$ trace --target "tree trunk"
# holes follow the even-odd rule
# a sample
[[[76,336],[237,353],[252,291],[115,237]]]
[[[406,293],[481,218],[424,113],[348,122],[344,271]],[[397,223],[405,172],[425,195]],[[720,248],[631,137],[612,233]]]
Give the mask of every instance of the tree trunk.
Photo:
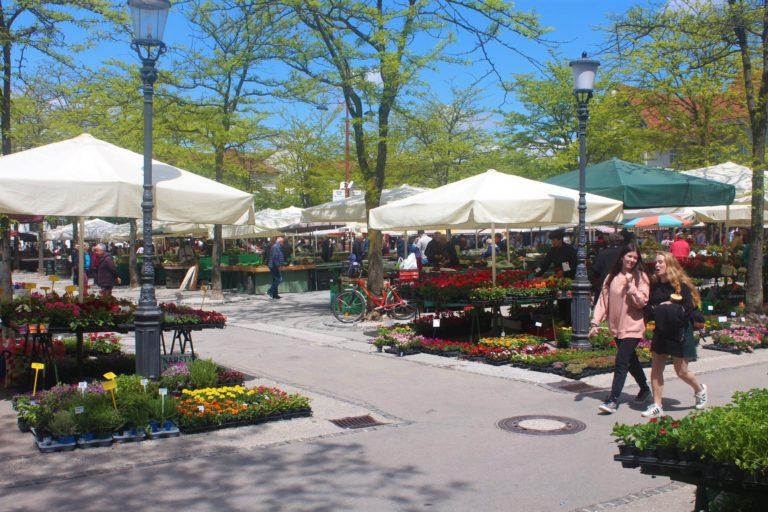
[[[223,251],[222,238],[222,226],[217,224],[218,225],[214,225],[214,232],[212,254],[211,287],[211,298],[215,299],[219,299],[223,298],[221,271],[221,258]]]
[[[12,75],[11,44],[8,42],[3,45],[3,81],[2,102],[0,118],[0,127],[2,131],[2,151],[3,155],[7,155],[12,152],[11,135],[11,81]]]
[[[19,227],[19,223],[15,223],[14,228],[17,233],[17,235],[14,239],[13,244],[13,258],[14,262],[13,264],[13,268],[18,271],[20,268],[20,262],[21,258],[20,249],[21,251],[20,237],[18,236]]]
[[[747,311],[754,313],[763,313],[763,260],[764,238],[764,183],[765,161],[765,130],[763,130],[762,137],[759,142],[753,142],[753,165],[751,213],[751,233],[749,257],[747,262],[746,307]]]
[[[4,215],[0,215],[0,289],[2,292],[1,300],[12,300],[13,296],[13,292],[11,276],[11,255],[10,232],[10,219]]]
[[[137,257],[136,253],[137,233],[137,223],[136,219],[129,219],[129,266],[130,288],[136,288],[140,286],[139,275],[137,268]]]
[[[44,228],[44,221],[40,223],[38,231],[38,273],[45,275],[44,256],[45,251]]]
[[[222,226],[217,224],[214,228],[212,255],[211,286],[211,299],[223,299],[221,269],[221,257],[223,252],[222,235]],[[218,147],[215,150],[215,178],[217,182],[222,182],[223,178],[224,156],[224,148]]]

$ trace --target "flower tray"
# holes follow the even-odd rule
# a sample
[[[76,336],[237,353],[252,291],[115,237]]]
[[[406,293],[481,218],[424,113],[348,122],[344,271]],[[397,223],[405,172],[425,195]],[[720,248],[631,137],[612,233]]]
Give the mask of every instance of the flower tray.
[[[243,427],[246,426],[251,426],[274,421],[286,420],[301,417],[309,417],[313,415],[311,409],[305,409],[303,410],[291,411],[280,413],[273,413],[267,416],[246,421],[238,421],[212,425],[208,425],[185,427],[181,429],[184,434],[190,434],[210,432],[222,429]]]
[[[156,422],[150,422],[149,438],[153,440],[172,437],[178,437],[180,434],[180,430],[175,423],[169,420],[162,425]]]
[[[722,345],[716,344],[702,344],[702,348],[709,350],[719,351],[724,352],[736,354],[741,354],[747,351],[734,347],[730,347]]]
[[[17,425],[20,431],[24,433],[29,432],[30,432],[31,428],[28,422],[25,420],[21,418],[17,418]]]
[[[112,436],[99,438],[91,435],[87,435],[78,437],[77,442],[77,446],[84,449],[93,448],[104,447],[108,447],[112,445],[113,440]]]
[[[488,364],[494,366],[503,366],[510,365],[510,361],[508,360],[495,360],[487,358],[483,358],[480,360],[486,364]]]
[[[42,440],[35,438],[35,443],[41,453],[49,453],[65,451],[71,451],[75,449],[77,445],[77,443],[73,435],[67,438],[54,439],[50,437],[46,437]]]
[[[146,431],[143,429],[133,429],[113,434],[112,438],[115,443],[122,443],[139,442],[145,440],[147,437]]]

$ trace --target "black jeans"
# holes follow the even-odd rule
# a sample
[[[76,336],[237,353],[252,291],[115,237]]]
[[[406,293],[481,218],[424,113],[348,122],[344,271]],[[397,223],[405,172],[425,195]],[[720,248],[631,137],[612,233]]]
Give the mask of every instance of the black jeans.
[[[625,338],[623,339],[616,339],[617,347],[618,348],[615,361],[615,367],[611,391],[609,399],[618,402],[626,380],[627,372],[631,374],[641,389],[647,389],[648,385],[646,377],[635,350],[640,340],[639,338]]]

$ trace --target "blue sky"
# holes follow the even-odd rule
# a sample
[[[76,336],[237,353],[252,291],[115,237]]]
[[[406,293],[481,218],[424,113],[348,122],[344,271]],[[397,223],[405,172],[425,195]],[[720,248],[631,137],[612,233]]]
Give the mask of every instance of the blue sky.
[[[583,50],[593,55],[605,38],[599,27],[607,25],[609,15],[623,12],[633,5],[646,4],[649,0],[518,0],[515,4],[516,8],[526,11],[533,10],[539,14],[542,25],[552,29],[547,38],[560,42],[555,49],[557,54],[565,58],[578,57]],[[449,101],[451,85],[461,87],[473,82],[475,77],[483,74],[487,67],[480,64],[471,66],[443,65],[436,71],[425,71],[420,78],[428,84],[432,92],[445,101]],[[87,66],[96,68],[108,58],[137,64],[137,57],[128,46],[126,34],[125,43],[105,42],[85,52],[79,57]],[[505,95],[494,78],[487,78],[478,92],[481,104],[490,110],[500,108],[506,111],[520,108],[513,95]],[[504,48],[496,47],[491,55],[506,80],[513,74],[536,72],[535,67],[522,57]],[[182,16],[171,9],[164,39],[170,46],[189,44],[190,30]],[[549,59],[549,48],[516,38],[519,47],[524,53],[542,62]],[[287,104],[284,108],[291,112],[300,112],[308,107]],[[159,63],[159,67],[168,71],[171,59],[166,55]],[[34,64],[39,58],[29,53],[26,57],[29,64]],[[67,34],[68,39],[80,40],[80,34],[72,32]],[[469,42],[460,40],[454,49],[464,46]],[[281,107],[274,104],[267,107],[273,110]],[[277,116],[270,124],[280,122]]]

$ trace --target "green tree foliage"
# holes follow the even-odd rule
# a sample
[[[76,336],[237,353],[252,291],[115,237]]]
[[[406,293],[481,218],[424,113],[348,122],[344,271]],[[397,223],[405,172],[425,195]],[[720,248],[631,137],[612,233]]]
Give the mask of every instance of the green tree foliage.
[[[544,76],[526,74],[514,75],[513,89],[521,105],[520,111],[510,112],[505,115],[502,133],[503,146],[512,153],[509,157],[524,169],[529,169],[529,176],[538,179],[573,170],[578,164],[578,145],[572,73],[567,61],[553,60],[546,63]],[[590,103],[590,120],[588,126],[587,163],[596,163],[615,156],[630,161],[642,161],[645,153],[653,148],[654,134],[644,128],[639,109],[633,104],[626,88],[616,81],[613,74],[601,74],[595,86],[595,94]],[[535,164],[526,161],[526,157],[535,159]]]
[[[719,65],[726,69],[735,57],[739,63],[741,105],[746,109],[751,147],[752,186],[751,237],[752,247],[760,250],[751,250],[748,264],[747,293],[747,310],[761,313],[763,305],[764,196],[765,190],[764,184],[766,139],[768,131],[768,7],[764,1],[730,0],[726,2],[705,2],[701,0],[678,0],[675,4],[661,8],[633,9],[619,24],[624,30],[623,40],[619,38],[619,44],[641,45],[649,41],[664,41],[664,53],[677,52],[681,54],[701,56],[703,65]]]
[[[286,196],[290,197],[290,204],[302,207],[308,207],[331,200],[331,191],[337,188],[344,177],[344,138],[333,131],[338,127],[337,112],[326,114],[318,112],[303,118],[293,117],[285,120],[286,129],[281,130],[274,143],[277,150],[271,159],[283,172],[279,181],[280,188]],[[356,165],[350,161],[351,173]]]
[[[743,89],[740,82],[740,64],[735,54],[715,55],[711,45],[694,43],[695,35],[682,34],[674,23],[648,31],[644,29],[651,18],[657,23],[673,22],[680,16],[688,17],[674,10],[651,14],[642,8],[634,8],[615,22],[612,32],[618,39],[613,63],[627,83],[637,85],[630,92],[633,102],[641,107],[650,129],[655,130],[659,147],[674,150],[676,157],[673,166],[683,169],[713,165],[730,159],[747,163],[749,156],[741,150],[749,146],[746,111],[743,105]]]
[[[398,169],[397,165],[393,165],[393,175],[398,180],[431,187],[437,187],[467,176],[471,171],[470,164],[484,152],[492,149],[493,143],[488,133],[480,127],[490,118],[478,105],[477,90],[473,87],[463,89],[453,89],[453,100],[449,103],[444,103],[434,96],[399,109],[404,125],[401,129],[405,138],[401,145],[400,155],[395,155],[395,160],[406,165]]]
[[[474,49],[482,61],[491,64],[491,72],[495,70],[486,50],[489,44],[497,43],[511,51],[520,52],[514,45],[520,38],[539,39],[543,33],[535,15],[517,12],[509,2],[460,2],[448,0],[394,2],[380,1],[374,4],[357,0],[333,0],[322,2],[299,0],[282,0],[276,3],[290,13],[295,29],[282,44],[287,49],[281,59],[295,71],[289,82],[290,94],[312,100],[320,87],[341,91],[352,118],[357,162],[363,181],[367,209],[378,206],[387,174],[391,115],[401,93],[418,80],[418,73],[438,60],[447,60],[445,49],[457,31],[462,31],[475,41]],[[381,233],[369,229],[370,248],[369,285],[375,291],[381,287],[383,272],[381,256]],[[376,113],[376,120],[368,126],[364,119],[369,104]],[[416,39],[431,40],[433,45],[413,44]]]

